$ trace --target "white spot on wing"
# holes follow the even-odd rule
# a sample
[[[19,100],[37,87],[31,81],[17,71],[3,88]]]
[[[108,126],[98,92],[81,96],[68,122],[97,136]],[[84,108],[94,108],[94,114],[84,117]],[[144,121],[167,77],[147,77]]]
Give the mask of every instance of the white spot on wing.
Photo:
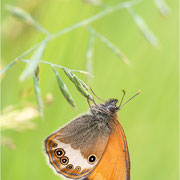
[[[84,158],[80,151],[81,150],[76,150],[71,147],[71,145],[62,143],[63,142],[55,141],[58,145],[56,148],[53,149],[60,148],[64,149],[65,153],[65,156],[69,158],[69,163],[67,164],[71,164],[75,167],[79,166],[81,167],[81,171],[85,169],[91,169],[96,165],[98,161],[94,164],[93,165],[88,163],[88,160]],[[62,165],[62,168],[66,167],[66,165]]]

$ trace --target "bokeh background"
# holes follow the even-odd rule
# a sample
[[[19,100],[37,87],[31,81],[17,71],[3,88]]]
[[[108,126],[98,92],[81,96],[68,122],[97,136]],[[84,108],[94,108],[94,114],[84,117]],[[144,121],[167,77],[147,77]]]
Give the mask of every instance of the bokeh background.
[[[120,99],[122,95],[121,89],[125,89],[127,93],[126,100],[136,93],[140,88],[143,92],[136,98],[126,105],[119,113],[119,119],[126,133],[129,148],[131,163],[131,176],[132,180],[150,180],[154,179],[161,180],[174,180],[178,179],[178,142],[178,53],[178,1],[166,0],[172,12],[166,17],[162,16],[153,1],[147,0],[134,7],[138,14],[145,20],[149,27],[159,40],[160,44],[159,49],[152,46],[143,36],[131,17],[125,9],[118,11],[107,16],[102,19],[92,23],[92,27],[105,36],[119,48],[129,59],[133,65],[132,67],[128,66],[99,40],[95,38],[93,62],[94,77],[91,86],[97,95],[105,99],[114,98]],[[18,127],[13,129],[2,129],[3,144],[1,154],[1,178],[4,180],[30,180],[35,179],[54,180],[63,179],[53,173],[46,162],[42,142],[48,135],[80,114],[85,113],[88,109],[88,105],[86,100],[77,90],[64,74],[62,71],[59,71],[64,81],[67,85],[78,107],[78,111],[75,111],[66,101],[59,90],[54,73],[48,65],[41,64],[40,79],[40,86],[43,98],[47,100],[47,93],[50,97],[50,103],[47,102],[44,108],[44,120],[39,117],[32,120],[31,124],[34,128],[30,130],[18,131]],[[4,5],[7,4],[18,6],[27,11],[47,29],[53,33],[102,11],[101,7],[91,5],[79,0],[38,0],[7,0],[2,2],[2,62],[1,66],[3,67],[23,52],[42,40],[45,35],[11,17],[8,12],[4,10]],[[85,70],[87,49],[89,38],[89,33],[86,28],[82,27],[49,42],[43,55],[43,59],[72,69]],[[10,106],[18,107],[22,109],[26,106],[36,106],[36,102],[32,88],[34,83],[31,78],[20,84],[19,77],[25,67],[25,63],[19,63],[7,71],[2,77],[2,93],[1,100],[2,110]],[[105,0],[103,2],[109,5],[114,5],[121,1],[115,0]],[[86,75],[76,74],[87,83]],[[5,141],[9,138],[9,142]]]

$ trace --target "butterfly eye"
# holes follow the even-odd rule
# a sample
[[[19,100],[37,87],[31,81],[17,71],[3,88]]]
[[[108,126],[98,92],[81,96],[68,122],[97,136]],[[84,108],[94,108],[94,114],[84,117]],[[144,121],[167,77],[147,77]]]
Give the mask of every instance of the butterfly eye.
[[[69,159],[65,156],[61,158],[60,161],[62,165],[67,165],[69,161]]]
[[[97,159],[95,155],[91,155],[88,157],[88,161],[90,164],[94,164],[96,160]]]
[[[110,111],[113,113],[115,112],[115,108],[111,106],[108,108],[109,110]]]
[[[74,165],[70,164],[66,166],[67,169],[71,171],[75,168],[72,166]]]
[[[65,151],[63,149],[59,148],[55,150],[55,155],[59,158],[63,157],[65,155]]]

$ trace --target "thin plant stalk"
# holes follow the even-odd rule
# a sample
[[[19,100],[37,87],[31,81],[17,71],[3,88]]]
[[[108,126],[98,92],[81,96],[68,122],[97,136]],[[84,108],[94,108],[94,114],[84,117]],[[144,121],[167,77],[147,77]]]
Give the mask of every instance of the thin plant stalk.
[[[109,48],[110,48],[112,52],[119,56],[126,64],[131,65],[130,61],[128,59],[115,45],[110,42],[112,41],[110,41],[105,37],[99,33],[94,30],[93,28],[89,27],[88,26],[88,30],[93,33],[94,33],[95,36],[99,39]]]
[[[155,3],[160,12],[163,16],[168,16],[171,12],[171,10],[164,0],[154,0]]]
[[[76,29],[80,27],[86,26],[93,22],[94,22],[102,18],[107,15],[109,15],[109,14],[117,11],[121,9],[125,9],[136,5],[140,3],[141,2],[143,1],[141,0],[133,0],[131,1],[121,2],[115,5],[115,6],[104,8],[106,9],[101,12],[95,15],[90,18],[84,20],[71,26],[64,29],[56,33],[51,36],[52,40],[54,38],[56,38],[66,33]]]
[[[91,33],[90,36],[88,47],[86,55],[86,69],[89,74],[88,77],[89,84],[90,83],[92,82],[92,76],[91,76],[93,73],[93,53],[94,39],[95,39],[94,37],[94,33]]]
[[[95,15],[90,18],[84,20],[66,28],[54,34],[50,35],[50,33],[48,33],[48,42],[49,41],[58,37],[71,31],[84,26],[96,21],[108,15],[109,14],[119,10],[122,9],[128,8],[136,5],[142,2],[142,0],[134,0],[132,1],[128,1],[119,3],[116,5],[111,7],[107,7],[102,11],[99,13]],[[31,48],[26,51],[14,59],[13,61],[17,61],[16,60],[21,58],[28,54],[38,47],[41,44],[45,42],[43,41],[47,41],[47,39],[44,39],[44,40],[35,45]],[[5,68],[0,71],[0,75],[10,68],[11,66],[8,67],[4,67]],[[6,65],[8,66],[10,64]]]
[[[63,69],[66,69],[72,72],[77,72],[82,74],[89,75],[89,73],[85,71],[81,70],[71,70],[63,66],[59,65],[49,62],[41,60],[40,59],[39,63],[46,64],[51,66],[56,67]],[[26,59],[22,59],[21,62],[29,63],[31,60]]]
[[[141,31],[146,39],[147,39],[148,42],[157,48],[159,48],[159,42],[158,38],[154,35],[147,25],[146,23],[141,16],[137,14],[135,10],[131,7],[127,8],[127,9],[129,13],[132,17],[134,21]]]

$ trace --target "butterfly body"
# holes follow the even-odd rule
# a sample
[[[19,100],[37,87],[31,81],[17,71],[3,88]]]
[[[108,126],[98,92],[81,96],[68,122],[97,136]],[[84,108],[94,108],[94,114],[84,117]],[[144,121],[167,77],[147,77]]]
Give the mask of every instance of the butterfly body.
[[[45,143],[45,149],[51,165],[56,171],[57,173],[62,175],[67,178],[71,179],[96,180],[130,180],[130,163],[128,149],[126,140],[124,132],[120,124],[117,119],[117,112],[120,108],[116,104],[118,101],[115,99],[111,99],[105,103],[96,105],[91,107],[89,113],[80,116],[73,120],[56,132],[46,138]]]

